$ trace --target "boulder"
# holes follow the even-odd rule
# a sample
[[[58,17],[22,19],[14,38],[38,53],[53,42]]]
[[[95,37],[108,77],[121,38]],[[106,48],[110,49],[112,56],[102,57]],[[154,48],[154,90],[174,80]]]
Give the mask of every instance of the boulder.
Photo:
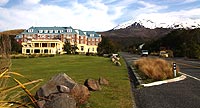
[[[45,100],[40,100],[42,101],[37,101],[38,108],[43,108],[43,107],[46,102]]]
[[[53,93],[58,93],[59,91],[57,87],[58,85],[62,85],[68,87],[69,89],[73,89],[73,88],[76,84],[76,82],[69,77],[69,76],[64,73],[61,73],[53,77],[44,85],[36,92],[36,98],[38,99],[40,98],[44,98],[48,96]]]
[[[67,87],[63,85],[58,85],[57,88],[60,93],[70,93],[70,89]]]
[[[88,99],[90,95],[90,93],[87,87],[86,86],[77,84],[77,83],[68,76],[65,74],[59,74],[53,77],[37,91],[36,92],[36,96],[35,96],[37,100],[37,105],[38,103],[39,108],[73,108],[74,104],[77,105],[79,105],[85,103]],[[73,106],[71,107],[59,107],[59,105],[68,106]],[[72,103],[72,104],[70,103],[71,101]],[[75,100],[75,104],[74,102]],[[63,102],[65,103],[62,103]]]
[[[106,79],[102,77],[100,77],[99,80],[99,84],[102,85],[109,85],[109,81]]]
[[[77,84],[71,91],[71,95],[74,97],[78,104],[83,104],[89,99],[90,95],[90,93],[87,87],[83,85]]]
[[[98,82],[99,81],[97,81],[93,79],[86,79],[86,80],[84,84],[87,88],[88,86],[88,89],[92,91],[96,91],[101,90],[100,86]]]
[[[121,64],[118,60],[116,63],[115,61],[116,66],[121,66]]]
[[[115,59],[113,58],[110,59],[112,60],[110,61],[115,62]]]
[[[76,108],[76,100],[75,102],[74,98],[69,95],[65,93],[60,93],[56,94],[51,94],[49,95],[47,100],[49,101],[46,101],[46,102],[42,108]]]

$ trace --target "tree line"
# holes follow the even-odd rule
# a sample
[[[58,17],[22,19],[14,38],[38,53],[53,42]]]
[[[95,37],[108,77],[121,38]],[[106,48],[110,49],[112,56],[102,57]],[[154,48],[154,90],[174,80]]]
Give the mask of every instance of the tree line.
[[[174,56],[181,57],[196,58],[200,59],[200,29],[187,29],[189,30],[183,29],[175,29],[177,30],[173,30],[173,31],[162,38],[159,39],[155,41],[151,41],[146,44],[145,47],[145,48],[150,50],[152,52],[160,51],[162,49],[160,48],[165,48],[167,50],[172,50],[174,54]]]

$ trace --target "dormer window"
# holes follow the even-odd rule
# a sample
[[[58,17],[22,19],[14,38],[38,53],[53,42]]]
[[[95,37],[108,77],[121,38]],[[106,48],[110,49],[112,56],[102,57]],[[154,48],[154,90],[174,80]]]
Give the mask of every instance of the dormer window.
[[[72,29],[67,29],[67,32],[72,32]]]
[[[44,30],[44,33],[48,33],[48,30]]]
[[[33,29],[29,29],[28,32],[33,32]]]
[[[49,30],[49,33],[53,33],[53,30]]]
[[[90,34],[90,37],[94,37],[94,34]]]
[[[43,33],[43,30],[39,30],[39,33]]]
[[[55,33],[58,33],[58,30],[55,30]]]
[[[63,33],[63,30],[60,30],[60,33]]]

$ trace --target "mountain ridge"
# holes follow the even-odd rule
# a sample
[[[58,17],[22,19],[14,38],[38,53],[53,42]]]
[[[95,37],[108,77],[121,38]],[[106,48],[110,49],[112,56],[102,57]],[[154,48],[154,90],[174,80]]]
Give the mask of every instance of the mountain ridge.
[[[113,30],[122,29],[124,29],[133,25],[133,24],[142,26],[146,28],[152,29],[159,28],[163,28],[178,29],[191,29],[200,28],[200,21],[198,20],[194,20],[188,19],[184,21],[180,21],[164,22],[157,22],[147,19],[144,19],[140,20],[130,20],[122,23],[113,28]]]

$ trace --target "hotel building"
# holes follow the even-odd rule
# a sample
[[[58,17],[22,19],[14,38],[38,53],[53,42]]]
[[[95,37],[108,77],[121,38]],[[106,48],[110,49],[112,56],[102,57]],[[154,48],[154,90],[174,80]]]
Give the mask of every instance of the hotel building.
[[[76,45],[78,48],[76,51],[76,52],[84,54],[88,52],[93,53],[97,53],[97,51],[98,43],[101,42],[101,35],[93,31],[83,31],[78,29],[74,29],[71,27],[30,27],[30,28],[26,30],[19,35],[16,36],[16,40],[20,43],[22,44],[22,54],[56,54],[61,53],[59,54],[65,53],[64,48],[65,43],[69,42],[71,46],[72,46]]]

